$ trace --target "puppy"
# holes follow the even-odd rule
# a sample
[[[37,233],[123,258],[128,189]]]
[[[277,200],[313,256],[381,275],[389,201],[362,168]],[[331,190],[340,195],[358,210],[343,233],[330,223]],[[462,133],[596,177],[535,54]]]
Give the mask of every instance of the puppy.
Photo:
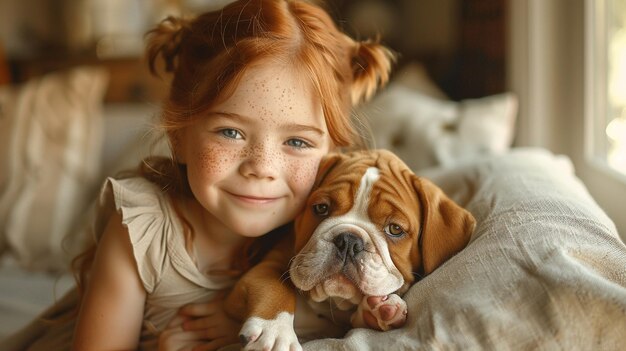
[[[320,164],[317,180],[304,210],[295,220],[293,235],[287,236],[238,282],[227,300],[230,311],[245,322],[239,334],[245,350],[299,350],[300,346],[294,328],[294,315],[297,295],[302,295],[315,314],[338,319],[336,310],[346,311],[340,319],[340,323],[349,323],[353,326],[385,330],[403,325],[406,319],[407,307],[401,297],[418,278],[426,276],[466,246],[475,227],[475,220],[471,214],[457,205],[430,181],[417,176],[396,156],[388,151],[378,150],[329,155]],[[290,281],[285,281],[284,274],[288,270]]]

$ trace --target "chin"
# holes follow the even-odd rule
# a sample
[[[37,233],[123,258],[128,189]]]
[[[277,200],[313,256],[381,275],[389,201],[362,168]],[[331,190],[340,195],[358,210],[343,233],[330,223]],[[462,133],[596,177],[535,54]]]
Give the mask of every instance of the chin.
[[[270,214],[261,214],[253,216],[241,216],[238,223],[233,223],[233,229],[237,228],[240,235],[247,237],[258,237],[278,228],[293,221],[296,214],[292,214],[283,209],[280,216],[273,216]]]
[[[275,229],[283,225],[288,222],[282,222],[268,223],[266,222],[262,223],[256,222],[252,222],[248,221],[245,226],[240,225],[232,227],[235,232],[244,237],[254,238],[262,236]]]

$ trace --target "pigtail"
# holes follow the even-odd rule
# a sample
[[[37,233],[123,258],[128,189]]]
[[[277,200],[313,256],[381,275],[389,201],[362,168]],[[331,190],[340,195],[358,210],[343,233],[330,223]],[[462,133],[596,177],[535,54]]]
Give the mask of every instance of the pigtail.
[[[156,65],[157,65],[157,59],[161,56],[165,64],[165,72],[172,73],[176,68],[176,61],[181,49],[181,43],[183,39],[185,31],[188,29],[190,21],[186,19],[169,16],[161,22],[158,26],[146,33],[147,42],[146,47],[146,55],[150,71],[153,75],[158,76]]]
[[[356,105],[371,98],[378,88],[385,85],[388,82],[392,63],[395,62],[395,56],[393,52],[376,41],[364,41],[362,42],[355,42],[354,53],[352,59],[353,81],[351,96],[352,104]]]

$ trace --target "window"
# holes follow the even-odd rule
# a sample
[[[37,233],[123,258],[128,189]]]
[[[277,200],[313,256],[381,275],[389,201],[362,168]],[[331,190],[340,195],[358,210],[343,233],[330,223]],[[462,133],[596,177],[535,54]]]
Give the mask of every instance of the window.
[[[587,78],[588,96],[590,109],[587,113],[588,140],[587,153],[597,162],[601,163],[620,174],[626,179],[626,0],[600,0],[590,2],[589,15],[588,42],[592,50],[587,50],[588,57]]]
[[[518,129],[516,140],[517,145],[544,147],[554,152],[568,155],[575,167],[575,171],[593,197],[615,223],[622,239],[626,242],[626,217],[624,213],[626,194],[626,172],[616,165],[623,151],[626,138],[622,129],[624,101],[619,104],[615,97],[626,93],[626,89],[617,86],[626,82],[625,78],[613,78],[624,74],[626,62],[617,63],[616,54],[610,55],[609,45],[619,47],[619,40],[624,40],[625,0],[608,0],[556,1],[536,0],[516,1],[512,0],[508,2],[510,24],[508,66],[509,86],[520,98],[520,109]],[[610,96],[609,91],[618,92]]]

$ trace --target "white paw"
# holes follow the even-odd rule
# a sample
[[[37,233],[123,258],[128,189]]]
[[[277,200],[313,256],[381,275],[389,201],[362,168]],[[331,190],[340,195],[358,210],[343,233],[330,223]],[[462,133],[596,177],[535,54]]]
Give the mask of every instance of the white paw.
[[[403,326],[406,322],[408,308],[405,301],[399,296],[395,294],[385,296],[372,296],[364,297],[358,307],[356,312],[351,316],[351,322],[354,327],[360,327],[376,329],[384,331]]]
[[[285,312],[281,312],[274,320],[267,320],[256,317],[250,317],[244,324],[239,335],[244,351],[301,351],[302,349],[294,330],[294,318],[292,314]]]

